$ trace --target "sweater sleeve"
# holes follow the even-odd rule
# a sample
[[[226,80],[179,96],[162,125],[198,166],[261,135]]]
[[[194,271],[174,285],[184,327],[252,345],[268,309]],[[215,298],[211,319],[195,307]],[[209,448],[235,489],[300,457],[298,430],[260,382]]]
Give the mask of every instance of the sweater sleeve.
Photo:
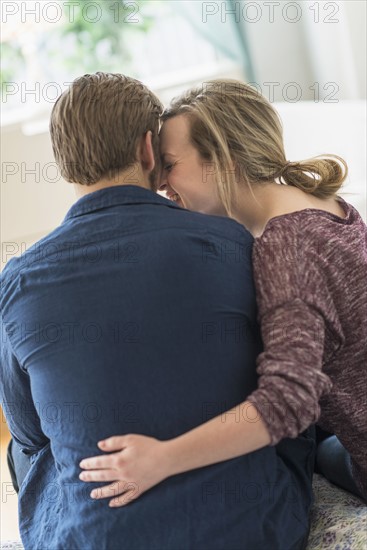
[[[257,362],[257,371],[259,375],[258,388],[248,398],[256,407],[267,427],[271,438],[271,445],[275,445],[284,437],[295,437],[318,419],[320,414],[319,400],[322,395],[330,390],[332,386],[331,380],[322,370],[326,355],[332,356],[334,349],[330,347],[328,335],[336,332],[337,321],[327,286],[327,272],[322,264],[319,246],[309,242],[301,232],[299,227],[288,220],[286,225],[280,217],[271,224],[271,230],[266,230],[260,238],[256,239],[253,252],[253,262],[258,308],[258,316],[265,350],[259,356]]]

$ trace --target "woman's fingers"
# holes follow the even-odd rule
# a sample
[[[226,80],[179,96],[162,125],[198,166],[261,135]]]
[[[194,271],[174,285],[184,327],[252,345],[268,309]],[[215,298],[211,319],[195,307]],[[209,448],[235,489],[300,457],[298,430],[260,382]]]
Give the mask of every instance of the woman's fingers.
[[[123,449],[126,445],[126,437],[128,436],[112,436],[112,437],[102,440],[98,442],[98,446],[102,449],[106,451],[118,451]]]
[[[82,460],[79,464],[80,467],[87,470],[102,469],[113,468],[113,460],[111,455],[105,455],[101,456],[89,457]]]
[[[121,507],[131,502],[136,499],[138,495],[137,496],[138,491],[136,490],[131,490],[133,491],[128,491],[123,494],[118,496],[114,498],[109,502],[109,506],[117,508],[117,507]]]
[[[113,468],[116,455],[116,454],[100,455],[83,459],[79,464],[80,467],[87,470],[94,469],[102,469]],[[118,451],[122,451],[127,444],[126,436],[115,436],[98,442],[98,446],[103,450],[107,452]]]
[[[132,497],[138,493],[138,487],[136,483],[119,481],[114,482],[114,483],[95,489],[91,492],[90,496],[95,499],[112,498],[112,500],[110,501],[110,506],[115,506],[118,504],[120,505],[128,499],[131,500]]]
[[[116,470],[108,469],[103,469],[99,470],[90,470],[84,471],[80,473],[79,478],[83,481],[88,482],[107,481],[107,482],[111,481],[115,481],[118,476]]]
[[[103,469],[113,469],[119,466],[121,462],[121,451],[116,452],[105,455],[100,455],[83,459],[79,464],[80,467],[86,470]]]

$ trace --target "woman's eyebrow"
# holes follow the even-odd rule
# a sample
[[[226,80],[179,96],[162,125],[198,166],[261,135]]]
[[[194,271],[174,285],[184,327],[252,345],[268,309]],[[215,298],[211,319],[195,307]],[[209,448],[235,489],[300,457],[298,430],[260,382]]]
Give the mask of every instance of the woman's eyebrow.
[[[170,157],[174,158],[176,156],[172,153],[168,152],[162,152],[161,155],[162,159],[164,157]]]

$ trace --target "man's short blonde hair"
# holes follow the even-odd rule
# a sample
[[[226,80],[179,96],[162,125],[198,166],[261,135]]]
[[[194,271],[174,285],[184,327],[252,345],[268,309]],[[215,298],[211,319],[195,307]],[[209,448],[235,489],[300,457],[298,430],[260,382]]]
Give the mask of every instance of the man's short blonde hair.
[[[104,178],[112,179],[121,171],[135,164],[138,141],[148,130],[153,132],[153,147],[157,153],[159,145],[159,120],[163,110],[163,106],[158,98],[144,85],[139,81],[124,75],[98,72],[92,75],[88,74],[76,79],[66,91],[56,101],[51,116],[50,129],[53,151],[62,176],[66,181],[86,185],[92,185]]]

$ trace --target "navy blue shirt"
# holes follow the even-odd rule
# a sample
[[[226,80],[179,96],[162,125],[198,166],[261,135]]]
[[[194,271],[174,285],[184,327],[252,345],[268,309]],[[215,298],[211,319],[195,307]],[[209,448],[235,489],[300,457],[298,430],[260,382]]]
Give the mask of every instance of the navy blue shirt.
[[[23,451],[32,455],[32,465],[19,494],[21,536],[26,549],[188,550],[298,548],[307,534],[314,443],[307,435],[240,457],[170,477],[123,508],[110,509],[107,499],[95,501],[88,496],[92,488],[103,484],[84,483],[79,480],[79,460],[100,453],[96,446],[98,440],[115,434],[138,433],[164,440],[178,436],[242,402],[256,387],[256,357],[261,349],[251,265],[252,236],[233,220],[190,212],[148,190],[134,186],[118,186],[94,192],[76,201],[59,227],[19,257],[11,260],[2,273],[1,308],[2,337],[1,372],[1,400],[12,435]]]

